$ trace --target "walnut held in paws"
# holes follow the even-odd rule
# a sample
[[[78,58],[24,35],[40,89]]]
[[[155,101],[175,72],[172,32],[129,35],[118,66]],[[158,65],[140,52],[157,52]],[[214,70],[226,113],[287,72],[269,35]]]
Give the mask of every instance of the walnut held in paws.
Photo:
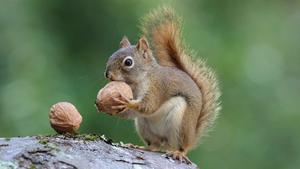
[[[103,88],[99,91],[97,97],[97,102],[96,100],[95,105],[97,108],[99,113],[106,112],[109,114],[116,114],[122,110],[111,109],[112,106],[117,106],[120,104],[119,102],[114,100],[113,98],[115,98],[119,100],[125,100],[119,95],[121,94],[129,99],[132,99],[133,97],[132,91],[130,86],[124,82],[119,82],[113,81],[109,83]]]
[[[50,122],[52,128],[58,133],[64,133],[68,132],[69,133],[73,133],[79,128],[80,124],[82,121],[82,117],[79,113],[75,107],[75,106],[70,103],[66,102],[59,102],[51,107],[49,114]]]

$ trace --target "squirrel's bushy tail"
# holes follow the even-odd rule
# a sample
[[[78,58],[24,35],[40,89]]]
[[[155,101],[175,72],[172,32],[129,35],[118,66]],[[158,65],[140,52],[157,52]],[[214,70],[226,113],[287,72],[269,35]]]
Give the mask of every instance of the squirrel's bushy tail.
[[[175,67],[182,70],[188,74],[196,83],[201,91],[202,97],[202,107],[200,116],[198,120],[197,127],[197,135],[201,137],[207,133],[211,129],[212,125],[217,117],[219,113],[220,108],[219,101],[220,93],[215,73],[209,68],[205,64],[205,62],[199,59],[195,59],[195,55],[193,51],[188,51],[186,46],[182,38],[181,26],[181,17],[177,16],[172,8],[168,6],[163,6],[154,11],[143,18],[142,21],[141,29],[149,42],[155,57],[159,60],[160,65],[168,67]]]

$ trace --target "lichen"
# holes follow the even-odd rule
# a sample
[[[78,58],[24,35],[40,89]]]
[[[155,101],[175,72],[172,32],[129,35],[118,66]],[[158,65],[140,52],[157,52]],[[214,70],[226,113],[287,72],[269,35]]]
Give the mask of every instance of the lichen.
[[[15,169],[19,168],[18,165],[18,163],[15,163],[3,161],[0,160],[0,168],[4,168]]]

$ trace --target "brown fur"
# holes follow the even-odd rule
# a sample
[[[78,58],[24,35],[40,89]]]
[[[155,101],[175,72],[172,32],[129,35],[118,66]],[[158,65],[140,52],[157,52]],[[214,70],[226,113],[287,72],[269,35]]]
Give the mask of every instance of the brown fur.
[[[185,155],[189,149],[193,148],[196,144],[198,139],[205,135],[210,129],[219,112],[220,108],[218,100],[220,96],[218,85],[215,75],[205,64],[203,61],[195,59],[195,55],[187,50],[181,36],[181,19],[176,15],[170,7],[165,6],[146,16],[143,20],[142,29],[146,37],[150,40],[150,44],[153,48],[154,56],[149,48],[150,47],[146,39],[142,37],[136,46],[131,45],[125,36],[120,44],[120,49],[113,54],[108,60],[105,75],[109,80],[122,81],[130,85],[133,93],[133,101],[123,97],[124,101],[119,100],[120,105],[110,107],[121,111],[116,115],[123,118],[135,119],[137,131],[147,145],[139,148],[142,149],[155,151],[159,149],[165,149],[175,151],[173,152],[166,152],[167,156],[179,159],[184,158],[188,165],[190,162]],[[124,64],[127,59],[132,61],[131,65]],[[158,60],[160,65],[155,61],[154,55]]]
[[[158,8],[158,10],[155,10],[142,19],[142,24],[141,28],[144,34],[150,42],[150,45],[152,45],[154,54],[159,61],[160,65],[167,67],[174,67],[179,69],[185,72],[194,80],[201,92],[202,96],[202,107],[201,111],[196,127],[196,135],[199,137],[205,136],[207,132],[211,130],[213,124],[218,115],[221,108],[218,101],[221,94],[220,93],[215,73],[211,69],[206,66],[204,61],[195,59],[195,55],[193,51],[188,51],[186,46],[184,42],[181,37],[181,18],[175,14],[173,9],[167,6],[163,6],[162,8]]]

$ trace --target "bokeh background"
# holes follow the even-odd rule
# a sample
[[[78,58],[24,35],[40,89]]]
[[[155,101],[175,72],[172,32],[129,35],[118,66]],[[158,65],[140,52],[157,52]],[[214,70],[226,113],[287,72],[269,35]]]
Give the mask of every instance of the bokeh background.
[[[140,18],[159,5],[170,4],[184,17],[184,37],[191,48],[198,51],[198,56],[207,60],[207,64],[217,71],[223,94],[221,98],[223,108],[214,131],[205,139],[204,143],[188,153],[188,157],[201,168],[244,169],[262,168],[295,169],[300,167],[300,55],[300,0],[257,0],[241,1],[237,0],[165,1],[156,0],[146,1],[130,0],[126,1],[116,0],[86,1],[30,0],[18,1],[0,0],[0,137],[33,136],[37,134],[56,133],[50,126],[48,114],[51,106],[58,102],[66,101],[75,105],[83,117],[83,121],[79,129],[80,133],[95,133],[104,134],[118,142],[130,143],[141,145],[141,141],[135,130],[133,121],[97,113],[94,103],[98,91],[108,82],[103,75],[108,57],[117,50],[122,37],[126,35],[133,44],[137,43],[141,33],[138,27]]]

